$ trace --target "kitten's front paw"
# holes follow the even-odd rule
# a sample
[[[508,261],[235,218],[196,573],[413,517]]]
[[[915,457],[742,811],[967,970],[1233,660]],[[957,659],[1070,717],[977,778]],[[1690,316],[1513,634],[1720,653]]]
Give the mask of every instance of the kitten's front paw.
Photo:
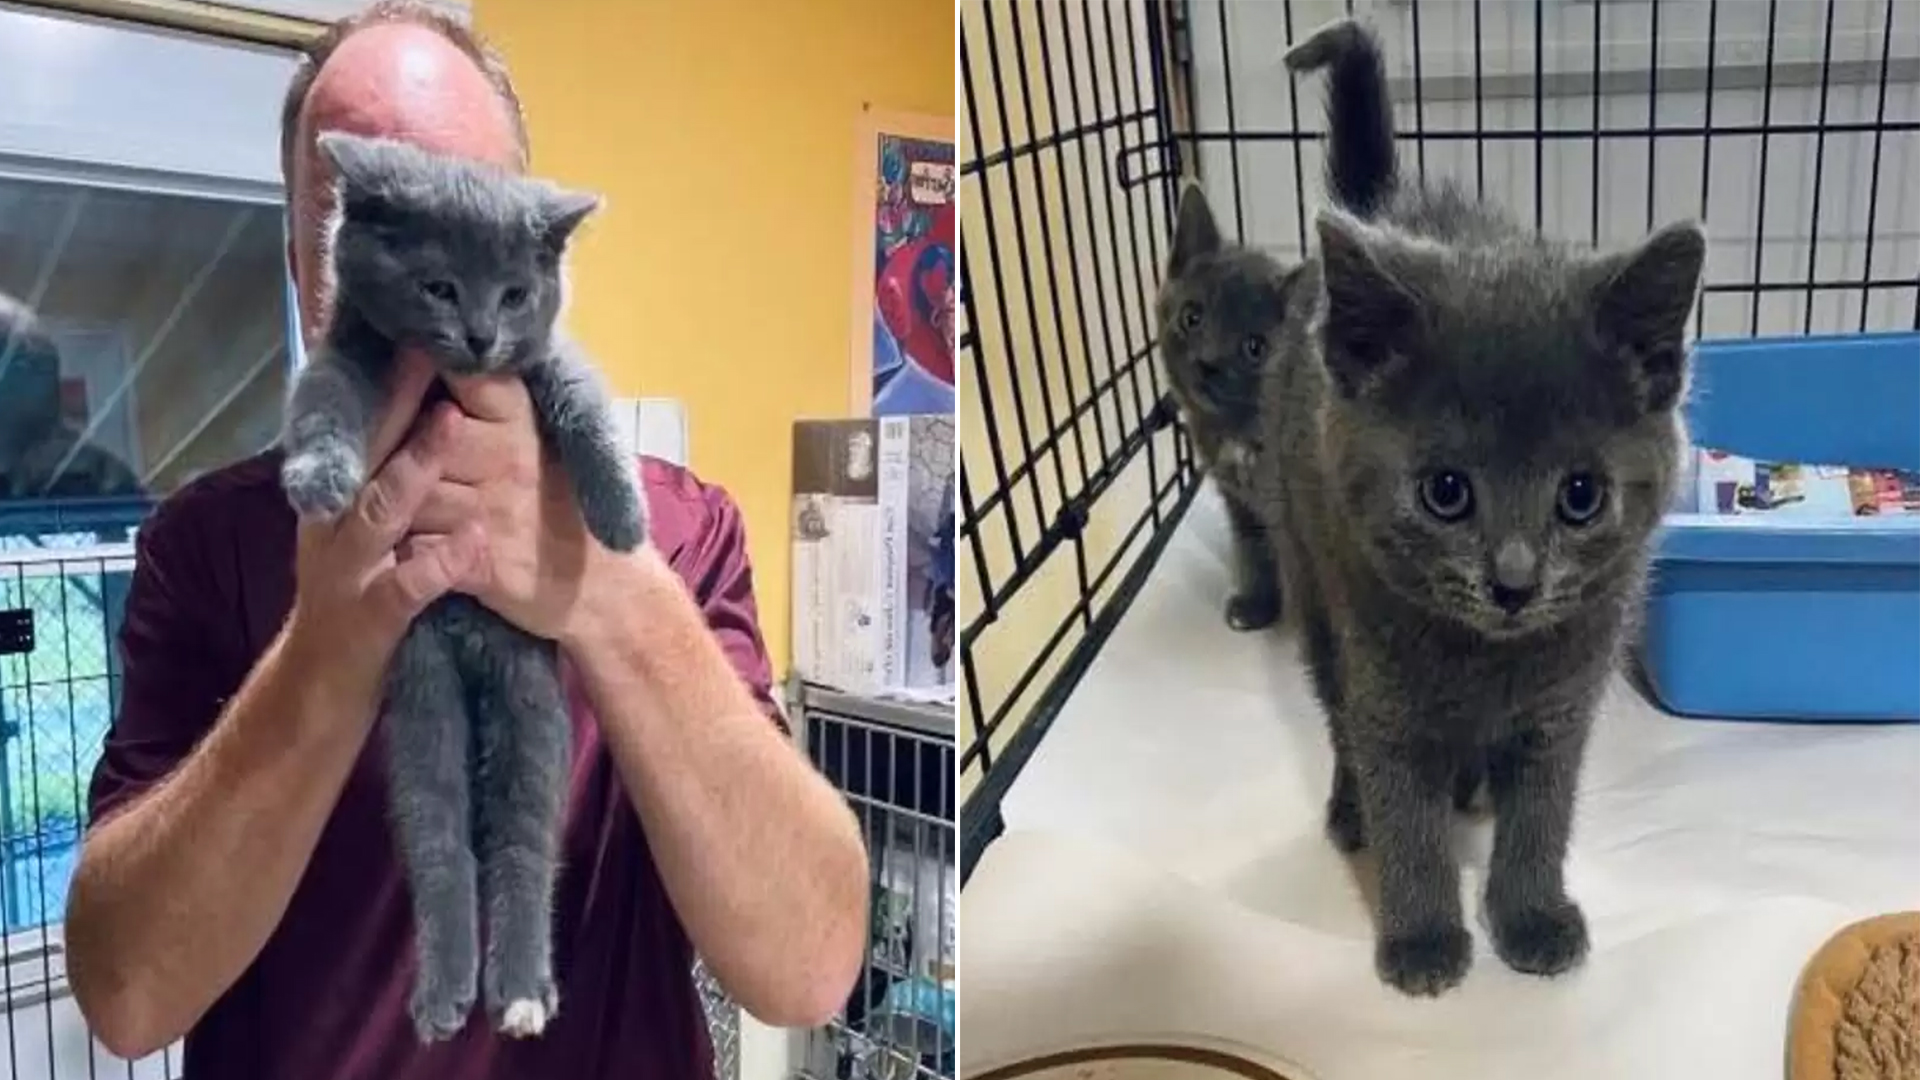
[[[1562,900],[1556,903],[1502,914],[1490,911],[1490,920],[1497,954],[1511,969],[1528,974],[1555,976],[1571,969],[1583,962],[1589,947],[1589,937],[1584,915],[1572,900]]]
[[[467,979],[464,986],[424,977],[416,980],[409,1002],[409,1013],[420,1041],[425,1045],[446,1040],[458,1034],[466,1025],[477,994],[472,979]]]
[[[1230,628],[1239,631],[1254,631],[1271,626],[1279,619],[1280,605],[1278,594],[1270,592],[1238,593],[1230,598],[1225,609],[1226,620]]]
[[[364,479],[361,463],[346,449],[321,447],[287,457],[282,466],[282,483],[290,503],[301,518],[331,521],[337,518],[352,504]]]
[[[1465,976],[1471,964],[1472,938],[1462,926],[1454,925],[1381,938],[1376,947],[1376,968],[1383,981],[1407,994],[1415,996],[1436,996],[1456,986]]]

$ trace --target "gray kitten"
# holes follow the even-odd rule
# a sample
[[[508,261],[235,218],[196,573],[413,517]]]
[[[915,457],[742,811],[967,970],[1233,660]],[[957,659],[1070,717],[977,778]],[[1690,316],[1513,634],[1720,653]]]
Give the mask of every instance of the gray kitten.
[[[1225,243],[1203,192],[1197,184],[1188,184],[1182,192],[1167,273],[1156,302],[1162,356],[1171,389],[1204,468],[1213,478],[1227,508],[1234,541],[1235,586],[1225,611],[1231,627],[1245,631],[1271,625],[1280,615],[1279,582],[1264,524],[1253,509],[1252,469],[1259,456],[1259,388],[1286,315],[1288,290],[1298,271],[1252,249]]]
[[[1577,777],[1592,716],[1641,600],[1652,533],[1669,501],[1685,439],[1677,408],[1687,381],[1686,323],[1699,288],[1706,239],[1697,224],[1668,225],[1626,253],[1589,253],[1539,238],[1445,185],[1427,189],[1395,180],[1391,155],[1373,222],[1333,208],[1316,219],[1320,250],[1293,295],[1278,359],[1264,387],[1265,458],[1258,493],[1302,635],[1305,657],[1330,720],[1335,763],[1327,830],[1343,851],[1373,846],[1381,865],[1375,965],[1384,980],[1410,994],[1438,994],[1463,979],[1471,959],[1456,866],[1449,852],[1450,795],[1462,770],[1484,761],[1497,822],[1484,906],[1498,955],[1517,971],[1553,975],[1580,963],[1589,945],[1584,917],[1562,880]],[[1319,47],[1377,49],[1367,32],[1346,21],[1315,37]],[[1372,139],[1391,145],[1390,113],[1374,109]]]
[[[562,261],[569,239],[598,200],[476,163],[438,157],[398,142],[327,133],[318,139],[338,178],[339,215],[331,253],[334,289],[325,342],[296,377],[285,416],[282,486],[303,518],[332,519],[346,510],[368,476],[367,445],[372,424],[384,409],[396,345],[423,347],[448,374],[514,373],[527,385],[542,441],[567,472],[588,530],[611,550],[630,551],[645,539],[645,514],[629,456],[618,445],[601,382],[585,357],[561,336]],[[436,601],[409,629],[388,672],[384,713],[398,849],[408,874],[415,916],[418,972],[408,1008],[422,1042],[448,1038],[463,1028],[476,997],[480,913],[487,915],[484,995],[498,1030],[517,1037],[540,1033],[558,1008],[551,954],[551,899],[570,760],[570,722],[552,643],[526,634],[466,596]]]

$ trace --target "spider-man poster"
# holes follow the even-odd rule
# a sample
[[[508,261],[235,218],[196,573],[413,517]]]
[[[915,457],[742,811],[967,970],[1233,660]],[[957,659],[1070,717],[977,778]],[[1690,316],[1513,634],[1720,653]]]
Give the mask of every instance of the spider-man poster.
[[[955,252],[955,156],[952,142],[910,138],[882,133],[875,142],[872,313],[872,415],[951,414],[954,408],[954,310],[957,279]]]

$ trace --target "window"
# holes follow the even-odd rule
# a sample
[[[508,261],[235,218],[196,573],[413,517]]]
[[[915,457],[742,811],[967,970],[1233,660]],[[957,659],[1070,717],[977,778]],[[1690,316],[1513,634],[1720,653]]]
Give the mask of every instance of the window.
[[[86,782],[119,695],[114,640],[131,566],[130,534],[155,501],[204,472],[258,452],[273,439],[290,366],[281,208],[272,205],[34,180],[0,179],[0,607],[19,631],[31,620],[33,648],[0,657],[0,910],[9,932],[58,920],[83,814]]]

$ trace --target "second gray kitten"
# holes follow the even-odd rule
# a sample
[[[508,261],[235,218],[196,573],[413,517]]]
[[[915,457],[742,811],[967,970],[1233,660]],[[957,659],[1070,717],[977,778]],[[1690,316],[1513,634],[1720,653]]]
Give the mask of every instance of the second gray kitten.
[[[1239,631],[1270,626],[1280,615],[1280,585],[1265,527],[1254,507],[1252,472],[1260,453],[1258,413],[1261,383],[1272,357],[1287,310],[1287,294],[1297,271],[1254,249],[1225,243],[1201,187],[1190,182],[1182,192],[1165,280],[1155,300],[1161,352],[1171,391],[1202,463],[1221,494],[1233,533],[1235,582],[1225,610],[1228,624]]]
[[[569,477],[588,532],[613,551],[632,551],[646,539],[646,518],[631,458],[619,447],[602,385],[592,366],[556,329],[563,300],[562,262],[570,238],[598,200],[471,162],[436,156],[402,143],[327,132],[318,140],[337,177],[338,220],[332,243],[333,292],[324,342],[296,376],[284,418],[282,483],[302,518],[331,520],[346,510],[378,463],[366,460],[371,427],[386,408],[396,347],[421,347],[448,374],[512,373],[525,381],[542,441]],[[423,1043],[449,1038],[463,1028],[480,989],[499,1031],[516,1036],[538,1035],[557,1012],[558,994],[552,963],[552,895],[570,763],[571,727],[553,643],[529,635],[466,596],[448,596],[429,607],[408,630],[389,668],[383,713],[397,843],[413,900],[418,968],[408,1010]],[[487,923],[483,974],[479,949],[483,914]]]
[[[1586,921],[1563,881],[1577,777],[1594,712],[1641,601],[1652,536],[1672,492],[1685,437],[1677,408],[1686,386],[1688,319],[1699,289],[1706,240],[1696,224],[1668,225],[1628,252],[1590,253],[1538,237],[1449,187],[1383,181],[1371,221],[1334,208],[1316,219],[1320,250],[1297,287],[1262,402],[1265,452],[1258,490],[1318,696],[1328,712],[1335,760],[1326,827],[1343,851],[1372,847],[1380,865],[1375,966],[1385,981],[1410,994],[1438,994],[1464,978],[1472,953],[1448,831],[1456,778],[1484,761],[1497,824],[1484,904],[1497,955],[1518,971],[1553,975],[1580,963],[1588,947]],[[1343,22],[1320,45],[1373,49],[1367,33]]]

